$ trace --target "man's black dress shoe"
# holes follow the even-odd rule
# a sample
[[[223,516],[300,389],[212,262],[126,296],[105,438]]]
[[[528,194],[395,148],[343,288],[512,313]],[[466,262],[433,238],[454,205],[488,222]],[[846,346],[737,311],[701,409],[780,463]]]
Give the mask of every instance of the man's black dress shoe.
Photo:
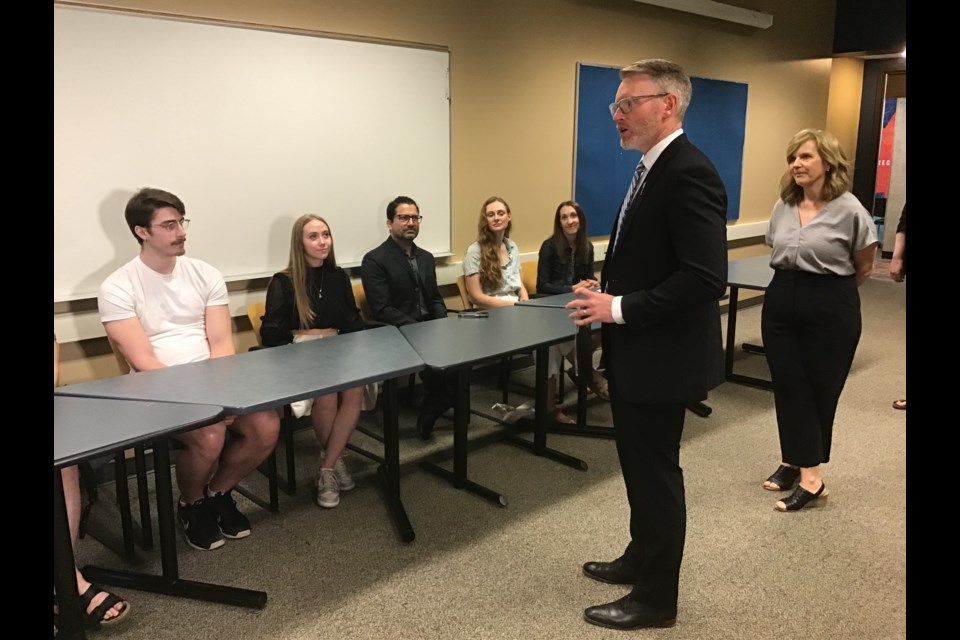
[[[585,620],[592,624],[604,627],[622,630],[628,630],[655,627],[672,627],[676,622],[676,611],[663,612],[653,611],[648,607],[631,599],[629,595],[607,604],[590,607],[585,610],[584,615]]]
[[[419,438],[426,441],[430,439],[433,431],[435,421],[439,417],[438,415],[426,410],[422,410],[417,419],[416,425]]]
[[[432,434],[436,420],[452,407],[451,403],[445,399],[432,396],[427,396],[424,400],[420,413],[417,419],[417,428],[418,434],[421,440],[429,440]]]
[[[634,569],[628,566],[622,557],[610,562],[588,562],[583,565],[583,573],[587,576],[604,583],[615,584],[633,585],[637,583],[640,577],[638,572]]]

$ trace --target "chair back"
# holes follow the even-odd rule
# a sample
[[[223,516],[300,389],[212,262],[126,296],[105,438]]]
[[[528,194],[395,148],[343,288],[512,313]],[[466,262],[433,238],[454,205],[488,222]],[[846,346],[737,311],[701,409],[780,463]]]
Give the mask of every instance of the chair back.
[[[256,302],[248,305],[247,310],[247,315],[259,346],[262,346],[262,342],[260,332],[262,321],[262,317],[265,312],[265,302]]]
[[[537,260],[522,262],[520,266],[521,276],[521,281],[528,294],[532,296],[536,293],[538,262]]]
[[[472,307],[466,287],[465,280],[465,276],[461,274],[456,281],[462,309],[469,309]]]
[[[131,372],[131,367],[115,343],[108,338],[109,343],[113,354],[116,360],[121,375],[125,375]]]
[[[373,319],[372,312],[366,299],[365,292],[362,285],[362,282],[357,282],[352,285],[353,294],[362,319],[366,321],[369,321]]]

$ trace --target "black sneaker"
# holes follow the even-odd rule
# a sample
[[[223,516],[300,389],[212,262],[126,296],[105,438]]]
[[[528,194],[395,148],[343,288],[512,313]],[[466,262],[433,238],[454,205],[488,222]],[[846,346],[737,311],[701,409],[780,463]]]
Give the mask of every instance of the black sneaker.
[[[225,493],[218,493],[205,498],[205,505],[213,516],[218,527],[223,536],[230,539],[239,539],[249,536],[251,532],[250,522],[238,509],[229,490]]]
[[[226,545],[217,524],[216,520],[208,506],[204,503],[209,501],[201,499],[192,504],[178,503],[177,514],[184,531],[187,542],[193,547],[199,550],[212,550]]]

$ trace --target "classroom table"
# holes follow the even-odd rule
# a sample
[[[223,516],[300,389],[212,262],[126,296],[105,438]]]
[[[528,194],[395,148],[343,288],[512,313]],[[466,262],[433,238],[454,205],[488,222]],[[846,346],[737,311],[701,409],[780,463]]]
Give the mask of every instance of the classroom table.
[[[158,461],[163,457],[167,462],[166,466],[157,464],[156,481],[158,501],[170,507],[158,511],[159,527],[173,536],[172,492],[166,441],[172,435],[218,422],[224,414],[222,407],[209,405],[127,401],[54,395],[54,547],[55,581],[59,607],[59,638],[85,638],[82,620],[82,605],[79,599],[74,571],[75,565],[60,469],[148,441],[153,442],[158,452]],[[142,576],[135,578],[158,587],[149,590],[178,595],[200,592],[265,601],[266,593],[181,580],[177,572],[175,545],[171,548],[161,547],[164,577]],[[100,577],[93,577],[86,567],[83,573],[90,581]]]
[[[774,273],[773,269],[769,266],[770,256],[760,256],[752,258],[729,261],[727,283],[730,290],[729,297],[727,334],[725,354],[725,375],[727,381],[765,389],[772,389],[772,381],[735,373],[733,369],[738,297],[739,289],[764,291],[769,285]],[[755,354],[764,354],[763,347],[746,343],[742,346],[744,351]]]
[[[57,388],[55,394],[122,399],[168,401],[220,405],[231,415],[242,415],[378,381],[384,381],[382,400],[384,431],[384,461],[378,470],[388,507],[404,542],[412,541],[415,535],[400,498],[399,483],[399,437],[397,391],[397,379],[422,370],[424,363],[395,327],[386,326],[322,339],[240,353],[228,356]]]
[[[612,427],[593,426],[586,424],[586,407],[585,402],[588,392],[585,376],[578,374],[578,400],[577,425],[572,425],[553,424],[548,427],[551,432],[590,437],[615,438]],[[516,306],[527,307],[539,307],[564,309],[569,302],[573,301],[576,297],[575,292],[532,298],[526,301],[518,302]],[[600,330],[601,323],[593,322],[590,327],[579,327],[577,342],[577,362],[592,362],[593,355],[590,340],[591,333]],[[712,408],[701,402],[691,402],[686,405],[687,409],[701,417],[708,417],[712,412]],[[572,325],[573,320],[569,318],[569,311],[565,311]]]
[[[507,506],[506,496],[468,479],[467,470],[468,445],[467,430],[470,411],[469,373],[473,365],[536,349],[536,370],[535,430],[533,443],[507,431],[502,437],[510,443],[580,470],[588,469],[584,461],[546,447],[547,423],[546,409],[548,388],[548,347],[572,339],[576,328],[568,318],[549,308],[521,308],[513,306],[488,309],[486,317],[467,317],[455,316],[403,326],[399,329],[423,360],[426,366],[455,376],[456,392],[454,411],[454,454],[452,471],[429,462],[421,463],[425,469],[453,483],[456,488],[467,490],[500,506]]]

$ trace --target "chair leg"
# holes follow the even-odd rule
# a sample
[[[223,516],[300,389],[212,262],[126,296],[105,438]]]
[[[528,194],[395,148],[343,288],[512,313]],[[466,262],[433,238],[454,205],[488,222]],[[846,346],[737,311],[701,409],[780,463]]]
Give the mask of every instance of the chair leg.
[[[509,376],[512,365],[512,355],[500,360],[499,385],[502,391],[502,403],[507,406],[509,399]]]
[[[278,488],[279,482],[278,475],[276,449],[271,452],[267,459],[268,474],[269,498],[270,512],[276,512],[279,510],[279,495]]]
[[[279,500],[278,487],[280,483],[278,475],[276,445],[268,455],[260,464],[256,469],[268,480],[268,498],[265,502],[258,494],[238,483],[233,490],[247,498],[255,504],[268,511],[274,513],[279,510]],[[281,423],[281,431],[283,426]]]

